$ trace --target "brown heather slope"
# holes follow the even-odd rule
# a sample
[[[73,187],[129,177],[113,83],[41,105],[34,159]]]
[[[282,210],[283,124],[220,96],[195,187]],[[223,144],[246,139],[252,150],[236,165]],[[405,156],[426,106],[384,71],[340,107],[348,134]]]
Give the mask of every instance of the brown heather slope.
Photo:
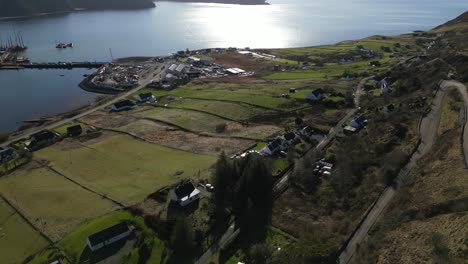
[[[441,135],[431,153],[419,162],[419,167],[410,174],[407,181],[396,199],[382,218],[381,222],[377,224],[371,232],[368,241],[361,245],[352,263],[379,263],[383,264],[398,263],[462,263],[468,256],[468,207],[468,170],[464,168],[464,163],[460,143],[461,129],[457,128]]]

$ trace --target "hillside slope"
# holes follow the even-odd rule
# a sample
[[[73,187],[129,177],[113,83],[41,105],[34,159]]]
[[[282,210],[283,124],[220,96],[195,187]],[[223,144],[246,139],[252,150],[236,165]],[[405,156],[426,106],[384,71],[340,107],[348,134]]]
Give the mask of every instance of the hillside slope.
[[[33,0],[0,0],[0,17],[6,17],[25,16],[46,13],[62,12],[71,11],[77,8],[92,9],[129,9],[150,8],[155,7],[154,3],[150,0],[75,0],[43,0],[39,1]]]
[[[466,167],[461,140],[465,119],[463,98],[460,92],[464,92],[464,86],[457,89],[449,86],[455,82],[444,82],[441,89],[447,89],[441,110],[441,122],[439,127],[437,141],[430,153],[426,155],[408,177],[404,179],[395,199],[370,232],[367,240],[361,243],[351,263],[455,263],[465,263],[468,256],[468,229],[466,224],[468,215],[468,171]],[[424,34],[421,40],[425,47],[428,60],[445,62],[450,68],[451,76],[456,79],[467,82],[468,78],[468,11],[464,14]]]

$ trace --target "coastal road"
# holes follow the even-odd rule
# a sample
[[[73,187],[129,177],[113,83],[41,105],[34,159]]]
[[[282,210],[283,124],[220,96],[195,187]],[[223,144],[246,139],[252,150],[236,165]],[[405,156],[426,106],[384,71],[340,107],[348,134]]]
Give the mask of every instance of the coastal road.
[[[105,108],[112,105],[117,102],[131,95],[147,86],[152,80],[158,80],[161,76],[165,68],[166,64],[162,64],[157,67],[153,68],[152,74],[147,72],[142,76],[147,78],[140,79],[139,86],[133,89],[121,94],[116,95],[113,99],[83,112],[72,117],[61,120],[48,125],[35,128],[26,131],[20,135],[16,136],[1,144],[0,143],[0,147],[5,148],[10,144],[21,139],[26,138],[45,129],[50,130],[59,127],[68,123],[97,111]]]
[[[465,109],[468,109],[468,93],[465,86],[463,84],[453,81],[443,81],[433,100],[430,113],[422,119],[419,129],[421,140],[417,150],[412,156],[410,160],[406,165],[399,173],[396,179],[396,187],[400,186],[401,181],[408,175],[419,159],[430,151],[436,140],[441,116],[441,110],[442,100],[449,88],[453,87],[457,87],[463,95],[465,103]],[[345,264],[349,262],[354,254],[358,245],[367,237],[369,231],[381,215],[384,210],[394,197],[397,191],[394,187],[387,187],[376,201],[371,207],[367,214],[340,255],[338,260],[340,264]],[[468,153],[468,144],[467,129],[465,129],[464,138],[464,145],[465,159]],[[467,123],[465,123],[465,128],[467,128]]]
[[[318,144],[312,151],[319,152],[323,150],[326,145],[330,143],[332,139],[342,131],[342,127],[344,123],[356,114],[360,109],[359,105],[361,96],[364,92],[363,88],[366,82],[370,79],[374,78],[374,76],[371,76],[360,81],[360,82],[357,86],[354,97],[355,108],[350,110],[345,117],[340,120]],[[203,264],[207,263],[217,251],[221,247],[228,242],[236,238],[240,231],[240,229],[235,229],[235,225],[231,225],[225,232],[221,238],[217,241],[197,260],[196,264]],[[291,173],[294,170],[292,169],[287,173],[280,179],[276,183],[273,187],[273,195],[276,197],[284,191],[288,186]]]

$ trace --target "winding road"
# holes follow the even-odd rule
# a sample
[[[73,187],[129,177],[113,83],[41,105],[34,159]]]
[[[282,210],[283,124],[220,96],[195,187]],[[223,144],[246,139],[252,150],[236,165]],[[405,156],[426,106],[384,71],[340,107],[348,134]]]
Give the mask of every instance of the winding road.
[[[461,83],[454,81],[442,81],[440,88],[437,92],[432,103],[431,112],[421,120],[420,129],[421,142],[417,150],[413,155],[408,163],[399,173],[397,177],[397,189],[391,187],[387,187],[368,211],[366,216],[358,227],[340,255],[338,261],[341,264],[345,264],[349,262],[354,254],[358,246],[367,236],[369,231],[381,215],[384,210],[395,196],[402,179],[406,177],[419,159],[430,151],[436,140],[441,116],[441,110],[442,100],[446,93],[450,88],[455,87],[459,90],[463,97],[465,104],[465,117],[464,132],[462,138],[465,161],[468,162],[467,158],[468,154],[468,120],[467,116],[468,102],[468,92],[466,87]]]

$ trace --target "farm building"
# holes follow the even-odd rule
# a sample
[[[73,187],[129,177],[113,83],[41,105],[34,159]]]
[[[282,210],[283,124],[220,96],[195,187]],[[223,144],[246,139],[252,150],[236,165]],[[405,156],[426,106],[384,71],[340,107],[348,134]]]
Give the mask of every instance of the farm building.
[[[350,126],[357,129],[360,129],[366,126],[368,121],[366,119],[362,114],[351,121]]]
[[[237,75],[245,73],[245,71],[241,69],[237,68],[228,68],[230,69],[226,69],[225,72],[232,75]]]
[[[130,110],[134,108],[135,107],[135,103],[130,100],[125,100],[115,103],[112,107],[112,111],[117,112],[121,111]]]
[[[141,103],[155,103],[156,101],[156,97],[151,93],[140,93],[138,97],[138,102]]]
[[[319,101],[323,99],[324,97],[324,93],[323,89],[320,88],[313,91],[306,95],[305,99],[309,101]]]
[[[67,128],[67,135],[75,137],[76,136],[77,136],[81,135],[82,131],[83,131],[81,125],[77,124],[79,125],[72,126]]]
[[[0,164],[6,163],[14,159],[17,155],[17,153],[12,149],[10,148],[6,148],[8,149],[0,150]]]
[[[86,242],[88,246],[93,252],[111,244],[126,238],[130,235],[130,231],[127,224],[123,222],[103,230],[88,237]]]
[[[200,192],[194,185],[191,181],[187,181],[183,183],[182,183],[174,189],[171,192],[171,201],[178,203],[181,206],[185,206],[191,203],[200,199],[201,194]]]

